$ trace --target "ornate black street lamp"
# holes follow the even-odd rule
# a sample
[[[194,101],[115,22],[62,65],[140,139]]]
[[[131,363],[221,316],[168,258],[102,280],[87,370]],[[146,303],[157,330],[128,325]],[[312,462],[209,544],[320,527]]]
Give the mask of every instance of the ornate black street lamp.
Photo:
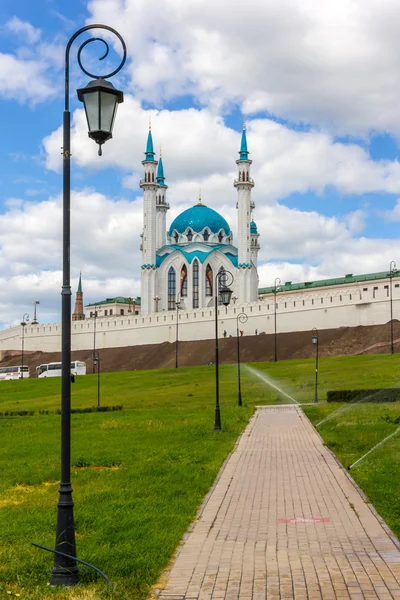
[[[176,306],[176,335],[175,356],[175,368],[178,368],[178,350],[179,338],[178,334],[179,318],[179,311],[181,302],[180,299],[180,295],[178,292],[177,297],[175,304]]]
[[[25,327],[27,323],[29,320],[29,316],[26,312],[23,316],[21,323],[22,329],[22,338],[21,359],[21,379],[25,378],[24,377],[24,369],[23,371],[24,365],[24,333]]]
[[[219,400],[219,360],[218,337],[218,309],[219,301],[226,307],[228,306],[233,292],[228,286],[232,284],[234,279],[232,273],[225,270],[221,270],[216,274],[215,281],[215,341],[216,345],[215,350],[215,363],[216,385],[216,395],[215,412],[214,431],[221,431],[220,407]]]
[[[94,24],[79,29],[68,41],[65,54],[65,106],[63,116],[63,268],[62,305],[62,376],[61,399],[61,478],[58,504],[56,542],[56,550],[70,556],[55,555],[51,585],[74,585],[78,583],[79,577],[77,564],[75,558],[76,554],[71,477],[71,345],[71,297],[70,274],[70,124],[69,97],[69,58],[71,46],[75,39],[84,32],[93,29],[102,29],[111,32],[120,40],[123,50],[122,61],[114,71],[101,77],[88,72],[81,64],[81,52],[86,45],[94,41],[101,41],[105,46],[106,50],[100,61],[107,57],[109,50],[108,43],[101,38],[93,37],[82,43],[77,54],[78,65],[87,76],[95,78],[85,88],[78,90],[78,99],[84,102],[89,131],[88,135],[99,145],[99,155],[103,143],[112,137],[112,130],[118,103],[123,102],[123,94],[105,80],[119,72],[126,60],[126,45],[120,34],[109,26]]]
[[[243,312],[237,315],[237,357],[238,379],[238,406],[242,406],[241,386],[240,365],[240,339],[239,322],[243,324],[247,322],[248,318],[246,313]]]
[[[397,272],[396,262],[393,259],[390,263],[389,275],[390,281],[390,324],[391,346],[391,354],[394,354],[394,346],[393,325],[393,304],[392,297],[393,299],[392,290],[392,281],[393,277]]]
[[[94,360],[94,365],[96,365],[97,369],[97,376],[98,374],[97,381],[97,406],[100,407],[100,357],[99,353],[98,353]]]
[[[312,330],[312,343],[315,345],[316,353],[315,378],[314,400],[314,403],[317,404],[318,402],[318,332],[317,328],[314,327]]]
[[[276,297],[277,291],[280,291],[281,281],[279,277],[277,277],[276,279],[275,277],[274,288],[274,362],[277,362],[277,308],[277,304]]]

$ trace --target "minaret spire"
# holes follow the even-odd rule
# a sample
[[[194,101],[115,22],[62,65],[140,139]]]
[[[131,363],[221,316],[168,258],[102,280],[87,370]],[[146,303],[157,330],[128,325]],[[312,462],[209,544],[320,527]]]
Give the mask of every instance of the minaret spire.
[[[72,315],[72,321],[75,321],[84,320],[85,318],[83,303],[83,295],[82,284],[81,271],[80,273],[78,287],[76,294],[76,300],[75,305],[74,312]]]
[[[160,146],[160,156],[158,164],[156,180],[159,187],[157,192],[156,211],[156,251],[166,244],[166,213],[169,208],[166,198],[166,191],[169,187],[165,184],[164,167],[163,169],[162,150]]]
[[[244,122],[243,126],[241,142],[240,150],[239,152],[240,156],[239,160],[248,160],[248,157],[249,153],[247,147],[247,146],[246,126]]]

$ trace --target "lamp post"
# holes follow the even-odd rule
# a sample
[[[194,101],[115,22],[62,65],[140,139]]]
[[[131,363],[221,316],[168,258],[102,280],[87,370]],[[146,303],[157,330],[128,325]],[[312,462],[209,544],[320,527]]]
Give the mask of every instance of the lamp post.
[[[77,53],[77,60],[80,68],[87,76],[95,78],[85,88],[78,90],[78,99],[84,103],[88,126],[88,134],[99,146],[99,156],[103,143],[112,137],[112,131],[118,103],[123,102],[123,93],[106,80],[120,71],[126,60],[126,48],[124,40],[118,32],[106,25],[93,24],[85,26],[74,33],[67,43],[65,54],[65,103],[63,117],[63,231],[62,318],[62,371],[61,394],[61,478],[57,511],[56,550],[70,556],[55,555],[51,584],[71,586],[77,584],[79,580],[78,568],[75,558],[76,554],[71,477],[71,381],[70,375],[71,349],[71,297],[70,274],[70,124],[69,97],[69,62],[71,46],[77,37],[84,32],[93,29],[102,29],[111,32],[120,40],[123,50],[122,60],[117,68],[110,73],[101,77],[91,73],[82,66],[81,53],[84,47],[91,42],[100,40],[105,46],[106,50],[100,61],[108,55],[109,45],[103,38],[92,37],[81,44]]]
[[[181,301],[180,300],[180,295],[178,292],[177,297],[175,304],[176,306],[176,333],[175,362],[175,368],[178,368],[178,345],[179,343],[178,336],[179,317],[178,313],[180,308]]]
[[[159,308],[159,302],[161,298],[157,296],[156,295],[153,299],[155,303],[155,312],[158,312]]]
[[[34,302],[34,315],[32,323],[32,325],[34,325],[38,324],[36,313],[36,306],[41,303],[40,302],[36,300]]]
[[[97,307],[95,307],[94,314],[94,319],[93,338],[93,346],[92,373],[95,374],[95,370],[96,352],[96,333],[97,313]]]
[[[396,263],[393,259],[390,263],[389,275],[390,281],[390,325],[391,347],[391,354],[394,354],[394,347],[393,326],[393,316],[392,285],[392,281],[394,274],[398,272],[397,271]]]
[[[312,343],[315,345],[316,353],[315,378],[314,402],[314,404],[318,404],[318,332],[317,328],[314,327],[312,330]]]
[[[97,383],[97,406],[100,407],[100,357],[99,353],[98,353],[94,360],[94,363],[97,367],[97,376],[98,374]]]
[[[279,277],[277,277],[276,279],[275,277],[274,288],[274,362],[277,362],[277,307],[276,296],[278,289],[281,285],[281,281]]]
[[[228,271],[222,270],[217,273],[215,279],[215,344],[216,344],[215,351],[215,363],[216,385],[215,421],[214,422],[214,431],[220,431],[221,429],[220,409],[219,398],[219,359],[218,336],[218,309],[219,299],[226,308],[229,305],[232,294],[232,290],[227,286],[232,284],[233,280],[233,275]]]
[[[24,374],[23,370],[24,364],[24,333],[25,327],[27,323],[29,320],[29,316],[26,312],[23,316],[21,323],[22,329],[22,338],[21,359],[21,379],[23,379]]]
[[[248,317],[246,313],[243,312],[237,315],[237,357],[238,379],[238,406],[242,406],[241,386],[240,367],[240,339],[239,322],[243,324],[247,322]]]

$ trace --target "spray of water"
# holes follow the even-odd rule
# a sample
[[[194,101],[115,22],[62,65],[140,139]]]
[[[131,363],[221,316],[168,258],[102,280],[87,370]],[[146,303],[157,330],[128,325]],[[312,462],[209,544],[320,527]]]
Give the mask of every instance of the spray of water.
[[[245,365],[245,368],[251,373],[259,378],[271,387],[278,391],[281,394],[286,397],[293,402],[299,405],[300,403],[298,402],[291,396],[285,392],[269,378],[263,373],[253,368],[248,365]]]
[[[377,444],[365,454],[355,462],[351,465],[348,467],[348,471],[354,467],[367,457],[370,454],[375,450],[381,446],[388,440],[394,436],[400,431],[400,427],[393,432],[393,433],[388,436],[383,440]]]
[[[341,407],[334,411],[320,422],[315,425],[318,427],[329,420],[339,415],[353,407],[353,406],[370,400],[380,393],[381,393],[381,390],[377,390],[377,391],[364,397],[359,400],[348,403],[344,406]]]

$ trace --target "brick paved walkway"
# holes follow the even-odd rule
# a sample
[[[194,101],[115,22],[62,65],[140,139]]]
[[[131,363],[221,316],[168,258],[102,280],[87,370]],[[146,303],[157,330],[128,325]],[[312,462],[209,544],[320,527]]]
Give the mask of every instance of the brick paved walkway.
[[[196,522],[179,550],[165,586],[160,595],[161,600],[196,599],[312,600],[322,599],[400,599],[400,552],[379,521],[327,449],[322,444],[309,421],[297,406],[261,408],[257,411],[223,469]]]

